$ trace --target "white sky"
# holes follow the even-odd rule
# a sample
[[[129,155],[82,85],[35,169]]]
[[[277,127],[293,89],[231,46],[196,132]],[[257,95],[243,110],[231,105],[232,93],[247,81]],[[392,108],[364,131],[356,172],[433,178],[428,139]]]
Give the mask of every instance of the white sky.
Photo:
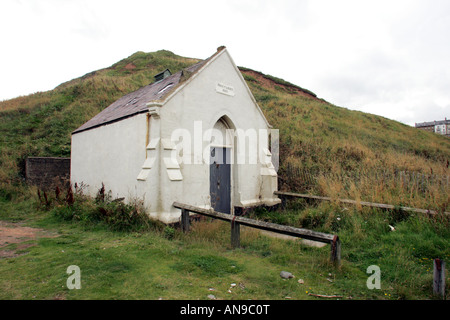
[[[108,66],[138,51],[150,52],[165,49],[182,56],[204,59],[212,55],[220,45],[226,45],[237,66],[243,66],[284,79],[314,92],[320,97],[336,105],[379,115],[408,124],[450,118],[450,0],[440,0],[211,0],[129,0],[121,1],[107,0],[0,0],[0,100],[52,89],[61,83]]]

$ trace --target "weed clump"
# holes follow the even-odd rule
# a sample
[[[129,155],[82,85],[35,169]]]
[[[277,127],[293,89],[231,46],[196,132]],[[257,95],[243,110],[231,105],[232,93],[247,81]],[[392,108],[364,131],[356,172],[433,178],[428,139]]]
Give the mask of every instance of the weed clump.
[[[39,194],[40,204],[54,217],[67,221],[78,221],[86,223],[102,223],[109,229],[116,231],[136,231],[150,228],[152,222],[146,212],[142,201],[136,200],[130,203],[125,203],[123,198],[112,199],[111,192],[106,192],[103,183],[101,188],[94,199],[83,194],[83,187],[75,186],[75,192],[73,192],[71,187],[68,188],[66,196],[62,198],[60,189],[56,189],[54,198],[45,193],[45,197]]]

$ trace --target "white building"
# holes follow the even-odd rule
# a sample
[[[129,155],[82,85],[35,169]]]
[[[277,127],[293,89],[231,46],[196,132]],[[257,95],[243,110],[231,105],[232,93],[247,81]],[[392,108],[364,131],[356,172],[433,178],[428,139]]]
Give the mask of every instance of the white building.
[[[213,56],[173,75],[167,70],[158,75],[158,81],[121,98],[72,133],[71,184],[84,184],[88,193],[94,196],[103,184],[114,196],[123,197],[127,200],[142,199],[150,216],[167,223],[179,221],[181,211],[172,206],[174,201],[232,214],[239,208],[261,205],[274,205],[281,201],[272,193],[277,190],[277,176],[269,149],[269,140],[276,136],[277,131],[272,130],[239,71],[225,47],[220,47]]]
[[[415,126],[417,128],[428,131],[443,135],[449,137],[450,137],[450,121],[446,117],[445,120],[434,121],[430,122],[416,123]]]

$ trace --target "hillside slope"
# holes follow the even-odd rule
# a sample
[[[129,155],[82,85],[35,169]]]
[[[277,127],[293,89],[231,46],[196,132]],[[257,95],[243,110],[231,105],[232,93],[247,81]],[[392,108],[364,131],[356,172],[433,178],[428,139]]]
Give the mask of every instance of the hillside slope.
[[[318,194],[413,206],[448,211],[449,203],[449,179],[450,140],[437,135],[419,130],[385,118],[335,106],[319,98],[312,92],[278,78],[242,67],[241,72],[270,123],[280,131],[280,188],[291,191],[311,192]],[[70,137],[71,132],[120,97],[153,81],[153,75],[167,68],[176,72],[200,60],[181,57],[169,51],[162,50],[151,53],[138,52],[107,68],[90,73],[62,84],[53,90],[0,102],[0,196],[11,199],[21,190],[25,158],[31,156],[70,156]]]

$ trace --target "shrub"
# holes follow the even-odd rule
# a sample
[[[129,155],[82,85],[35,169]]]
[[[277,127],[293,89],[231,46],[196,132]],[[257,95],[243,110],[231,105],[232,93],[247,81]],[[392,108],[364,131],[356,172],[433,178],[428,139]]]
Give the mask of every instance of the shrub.
[[[175,229],[169,226],[166,226],[164,229],[164,237],[170,240],[172,240],[174,237],[175,233]]]
[[[146,213],[142,201],[137,200],[129,204],[123,202],[123,198],[117,199],[112,199],[109,192],[105,197],[105,189],[103,184],[95,199],[86,196],[82,194],[82,189],[77,188],[75,194],[72,193],[70,187],[65,199],[55,198],[53,202],[49,200],[45,203],[55,203],[51,209],[48,204],[44,207],[48,208],[53,216],[68,221],[72,220],[81,221],[89,223],[103,223],[108,226],[111,230],[120,231],[147,229],[150,225],[150,218]]]

